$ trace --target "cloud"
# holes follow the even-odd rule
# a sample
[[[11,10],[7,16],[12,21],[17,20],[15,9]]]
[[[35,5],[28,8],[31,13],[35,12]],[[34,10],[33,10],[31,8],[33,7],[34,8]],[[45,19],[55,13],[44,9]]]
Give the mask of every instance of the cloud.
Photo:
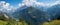
[[[24,0],[22,1],[26,6],[30,6],[34,4],[33,3],[35,4],[36,0]]]
[[[7,12],[14,12],[15,8],[8,3],[7,3],[4,1],[0,1],[0,11]]]
[[[45,3],[41,2],[37,2],[37,0],[23,0],[22,3],[27,6],[36,6],[34,5],[40,6],[38,5],[42,6],[45,6]],[[20,5],[22,6],[21,2]]]
[[[39,6],[43,6],[47,7],[55,5],[60,3],[60,0],[57,0],[54,2],[49,3],[39,2],[36,0],[23,0],[22,3],[21,5],[21,3],[19,4],[21,8],[23,5],[23,4],[27,6],[36,6],[34,5]]]
[[[40,5],[45,6],[45,4],[41,2],[37,2],[36,0],[23,0],[21,5],[21,3],[20,2],[21,7],[23,3],[24,5],[29,6],[33,6],[38,5],[36,6]]]
[[[49,3],[39,2],[36,0],[23,0],[22,3],[19,3],[18,6],[21,7],[25,5],[28,6],[40,6],[49,7],[55,5],[60,4],[60,0],[55,1],[57,2]],[[17,9],[9,4],[11,3],[7,3],[4,1],[0,1],[0,11],[9,12],[13,12]]]
[[[17,5],[20,7],[21,7],[25,5],[25,4],[22,3],[21,5],[21,3]]]
[[[48,5],[53,6],[59,4],[60,4],[60,0],[55,1],[57,2],[51,3]]]
[[[27,6],[31,6],[33,2],[34,4],[35,0],[23,0],[22,3],[19,4],[19,7],[26,5]]]

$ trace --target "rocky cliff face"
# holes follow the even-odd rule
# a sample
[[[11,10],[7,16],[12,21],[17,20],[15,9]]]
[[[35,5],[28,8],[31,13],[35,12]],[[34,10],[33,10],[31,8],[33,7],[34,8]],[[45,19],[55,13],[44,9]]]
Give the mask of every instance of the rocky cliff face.
[[[8,20],[8,15],[7,17],[6,13],[2,12],[0,12],[0,20],[4,20],[4,21]]]

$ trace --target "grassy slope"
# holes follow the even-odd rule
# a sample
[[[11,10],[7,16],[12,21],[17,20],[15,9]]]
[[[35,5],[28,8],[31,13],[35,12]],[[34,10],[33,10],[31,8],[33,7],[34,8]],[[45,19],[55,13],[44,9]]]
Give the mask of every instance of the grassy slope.
[[[48,23],[46,22],[42,24],[44,25],[60,25],[60,20],[54,20]],[[1,21],[0,19],[0,25],[6,25],[8,23],[5,21]],[[27,25],[24,21],[23,24],[22,23],[22,22],[17,23],[20,25],[21,25],[25,24],[23,25]]]
[[[7,24],[7,21],[2,21],[0,20],[0,25],[6,25]],[[28,25],[23,21],[23,22],[18,22],[18,25],[23,25],[24,24],[24,25]],[[15,25],[17,25],[16,23]],[[13,25],[14,23],[12,24]],[[17,23],[17,22],[16,22]]]
[[[8,23],[5,21],[1,21],[0,19],[0,25],[6,25]]]
[[[49,22],[46,22],[42,25],[60,25],[60,20],[54,20],[48,23]]]

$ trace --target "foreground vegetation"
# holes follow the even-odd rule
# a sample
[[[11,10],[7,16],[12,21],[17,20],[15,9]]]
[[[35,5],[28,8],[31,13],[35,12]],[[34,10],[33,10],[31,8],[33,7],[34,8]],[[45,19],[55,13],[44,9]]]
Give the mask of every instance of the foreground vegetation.
[[[8,23],[5,21],[0,20],[0,25],[6,25]]]
[[[60,25],[60,20],[54,20],[50,22],[46,22],[42,24],[44,25]],[[0,19],[0,25],[7,25],[8,22],[6,21],[1,21]],[[18,25],[27,25],[27,22],[26,24],[23,20],[22,22],[18,22]],[[10,24],[13,25],[13,24],[14,23]],[[15,25],[17,25],[16,23]]]
[[[4,21],[0,20],[0,25],[26,25],[28,24],[23,21],[21,22],[12,21],[14,22],[11,21],[9,23],[8,21]]]
[[[60,20],[54,20],[50,22],[46,22],[42,24],[44,25],[60,25]]]

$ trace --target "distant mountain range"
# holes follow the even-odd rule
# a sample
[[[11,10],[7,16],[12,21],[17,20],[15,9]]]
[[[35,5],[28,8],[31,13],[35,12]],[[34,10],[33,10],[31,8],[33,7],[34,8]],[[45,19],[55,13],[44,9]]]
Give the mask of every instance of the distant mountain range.
[[[40,22],[48,21],[49,18],[47,13],[39,9],[33,8],[35,7],[29,6],[31,7],[28,7],[24,9],[17,11],[12,14],[13,16],[14,17],[18,19],[22,18],[27,22],[33,22],[30,24],[34,25],[37,25],[39,21]]]
[[[47,13],[48,14],[52,17],[52,19],[56,17],[57,19],[56,15],[57,17],[57,13],[59,16],[60,8],[60,4],[55,5],[50,7],[45,7],[41,6],[35,7],[31,6],[35,9],[36,9],[40,11],[40,10]],[[24,9],[27,9],[29,11],[27,8],[29,8],[25,5],[23,6],[22,7],[17,9],[14,13],[15,14],[17,14],[18,12],[18,14],[22,12],[23,12]],[[36,10],[36,12],[37,12],[37,11]],[[17,18],[18,18],[18,17],[17,16]]]
[[[30,22],[29,21],[33,23],[33,25],[35,25],[39,22],[42,23],[46,21],[50,21],[50,20],[58,18],[59,15],[60,17],[60,4],[55,5],[50,7],[46,7],[40,6],[42,7],[37,7],[29,6],[31,7],[24,6],[20,8],[17,9],[16,12],[15,11],[12,15],[13,17],[18,19],[23,18],[26,22]]]
[[[22,18],[27,22],[31,22],[32,25],[37,25],[38,23],[42,23],[46,21],[50,21],[50,20],[58,18],[59,15],[60,17],[60,4],[58,4],[53,6],[47,7],[39,6],[35,7],[37,6],[29,6],[29,7],[25,5],[21,7],[16,9],[16,11],[11,13],[12,12],[6,14],[10,17],[14,17],[12,18],[18,19]]]
[[[58,5],[55,5],[51,7],[50,6],[47,10],[48,13],[51,17],[51,19],[56,19],[59,15],[60,17],[60,4],[56,4]]]

